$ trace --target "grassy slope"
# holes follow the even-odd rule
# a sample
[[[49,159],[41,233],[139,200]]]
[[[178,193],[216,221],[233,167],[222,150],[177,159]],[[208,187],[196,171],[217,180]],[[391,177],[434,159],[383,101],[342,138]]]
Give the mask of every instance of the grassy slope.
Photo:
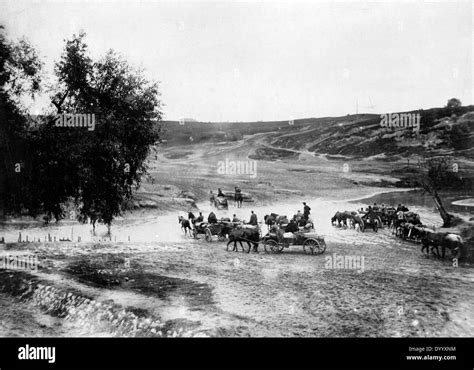
[[[351,168],[356,171],[387,175],[406,179],[414,176],[413,171],[405,167],[410,159],[412,166],[425,157],[442,155],[447,156],[459,166],[460,175],[472,182],[474,177],[474,131],[474,106],[460,107],[455,111],[458,118],[450,118],[453,111],[447,108],[434,108],[427,110],[412,111],[407,113],[419,113],[421,117],[421,128],[418,134],[412,128],[398,129],[384,128],[380,126],[380,115],[370,114],[349,115],[340,117],[311,118],[296,120],[292,126],[286,121],[262,122],[239,122],[215,123],[193,122],[181,126],[176,122],[168,121],[163,123],[165,143],[163,149],[172,147],[189,148],[206,143],[219,143],[225,145],[231,145],[245,137],[261,133],[264,139],[257,142],[248,141],[250,145],[245,156],[251,159],[272,161],[297,159],[302,153],[321,154],[331,159],[339,159],[345,162],[350,161]]]
[[[380,127],[380,116],[373,114],[348,115],[341,117],[312,118],[295,120],[293,125],[289,125],[287,121],[261,122],[241,122],[219,123],[191,122],[182,126],[175,122],[166,120],[163,124],[166,131],[164,137],[169,145],[183,145],[202,142],[212,142],[233,141],[241,139],[245,135],[250,135],[260,133],[268,133],[268,137],[274,146],[287,149],[306,150],[319,153],[344,155],[362,158],[384,153],[400,157],[405,157],[415,154],[443,154],[447,152],[467,157],[473,155],[473,137],[472,126],[474,122],[474,118],[472,114],[465,118],[456,121],[448,119],[453,112],[446,108],[435,108],[427,110],[412,111],[407,113],[419,113],[421,117],[421,127],[419,135],[411,129],[402,129],[396,130]],[[458,117],[468,112],[474,112],[474,106],[468,106],[457,109],[456,113]]]

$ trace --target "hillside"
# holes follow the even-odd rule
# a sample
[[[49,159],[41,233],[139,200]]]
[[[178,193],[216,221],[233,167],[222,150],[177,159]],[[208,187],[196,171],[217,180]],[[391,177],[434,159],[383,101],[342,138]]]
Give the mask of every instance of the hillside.
[[[411,128],[394,128],[380,127],[381,117],[377,114],[362,114],[337,117],[313,118],[295,120],[292,126],[288,121],[260,122],[240,122],[218,123],[193,122],[180,125],[175,121],[163,121],[165,145],[183,145],[202,142],[230,142],[242,139],[244,135],[267,133],[266,142],[274,148],[310,152],[317,154],[344,156],[356,158],[364,158],[376,156],[380,159],[386,158],[392,160],[414,156],[441,155],[449,155],[457,157],[474,158],[473,141],[474,105],[455,109],[439,108],[398,113],[407,113],[420,114],[420,128],[418,132]],[[284,150],[278,155],[285,156]]]

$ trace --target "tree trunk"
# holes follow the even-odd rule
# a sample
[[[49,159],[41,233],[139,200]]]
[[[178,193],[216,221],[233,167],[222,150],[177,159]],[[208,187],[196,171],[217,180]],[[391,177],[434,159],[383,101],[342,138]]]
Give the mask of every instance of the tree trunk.
[[[452,216],[447,212],[442,203],[441,199],[438,194],[436,190],[433,190],[431,194],[432,194],[434,201],[439,212],[443,220],[443,227],[449,227],[451,226],[451,222]]]
[[[5,189],[4,182],[3,180],[0,180],[0,221],[5,219],[5,204],[4,200],[6,197],[6,193],[4,189]]]

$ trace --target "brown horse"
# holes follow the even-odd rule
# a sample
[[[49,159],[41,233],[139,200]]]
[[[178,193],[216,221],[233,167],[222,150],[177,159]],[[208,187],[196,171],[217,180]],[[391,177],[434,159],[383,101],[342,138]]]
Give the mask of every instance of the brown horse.
[[[337,211],[333,217],[331,219],[332,226],[333,225],[340,227],[342,226],[347,227],[347,220],[351,220],[352,219],[352,215],[350,212],[346,211],[343,212]]]
[[[258,252],[258,246],[260,238],[260,234],[259,233],[258,228],[247,228],[243,229],[233,229],[229,234],[229,239],[226,250],[229,250],[229,244],[234,243],[232,251],[237,252],[237,243],[238,241],[243,251],[245,251],[242,242],[246,242],[248,245],[248,249],[247,253],[249,253],[253,243],[253,248],[255,252]]]
[[[432,250],[436,247],[436,255],[444,260],[446,248],[450,250],[451,254],[455,253],[453,257],[458,259],[461,255],[461,251],[463,247],[463,241],[460,235],[446,232],[444,233],[427,232],[425,236],[422,239],[422,253],[426,250],[429,254],[429,249],[431,246]],[[441,257],[439,254],[439,245],[442,249]]]
[[[192,229],[190,221],[186,219],[182,216],[180,216],[179,215],[178,220],[181,226],[181,228],[184,232],[185,236],[187,236],[187,233],[189,229],[189,235],[191,235],[191,231]]]
[[[364,232],[365,228],[365,226],[364,222],[362,218],[357,212],[354,211],[347,215],[347,219],[349,220],[349,227],[357,230],[356,224],[358,227],[359,231]]]

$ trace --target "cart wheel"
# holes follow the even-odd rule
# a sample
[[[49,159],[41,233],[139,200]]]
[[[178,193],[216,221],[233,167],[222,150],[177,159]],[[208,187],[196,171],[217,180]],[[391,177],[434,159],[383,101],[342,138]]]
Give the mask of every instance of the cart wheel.
[[[317,255],[324,253],[326,249],[326,245],[324,241],[319,241],[315,239],[311,238],[308,239],[307,238],[303,244],[303,248],[306,254]]]
[[[212,234],[210,229],[208,228],[206,228],[205,233],[205,239],[207,242],[211,242],[212,240]]]
[[[272,239],[266,239],[264,243],[264,248],[266,253],[278,253],[282,251],[283,247],[282,245],[280,250],[278,242]]]
[[[281,242],[277,244],[276,252],[274,253],[281,253],[284,249],[285,247]],[[289,247],[289,245],[286,246]]]

